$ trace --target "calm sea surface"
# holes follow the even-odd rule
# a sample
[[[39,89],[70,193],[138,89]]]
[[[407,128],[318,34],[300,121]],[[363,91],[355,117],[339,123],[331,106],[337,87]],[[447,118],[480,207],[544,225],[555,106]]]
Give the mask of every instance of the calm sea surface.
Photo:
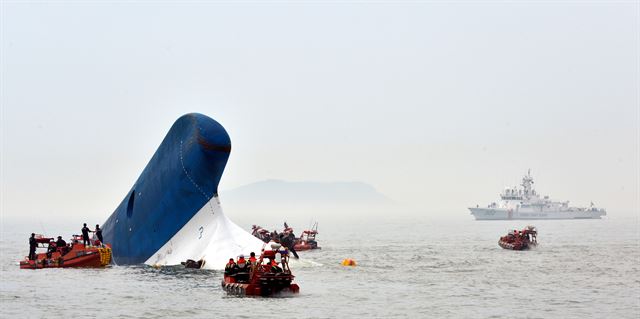
[[[510,318],[640,318],[640,232],[638,219],[607,217],[602,220],[546,221],[475,221],[471,219],[455,221],[429,221],[426,217],[421,220],[399,220],[388,222],[330,223],[321,221],[319,240],[322,250],[301,253],[302,260],[291,263],[302,292],[297,296],[274,298],[247,298],[227,296],[220,286],[222,272],[173,267],[158,269],[146,266],[115,266],[104,269],[69,269],[19,270],[18,263],[28,252],[27,238],[31,230],[4,223],[0,244],[1,258],[0,316],[4,318],[89,317],[155,318],[160,317],[216,318],[221,317],[248,318],[389,318],[393,317]],[[530,223],[538,227],[540,246],[535,250],[520,252],[503,250],[497,244],[498,237],[511,228],[520,228]],[[358,263],[358,267],[350,268],[339,266],[343,258],[354,258]],[[47,234],[67,236],[72,232],[52,229]]]

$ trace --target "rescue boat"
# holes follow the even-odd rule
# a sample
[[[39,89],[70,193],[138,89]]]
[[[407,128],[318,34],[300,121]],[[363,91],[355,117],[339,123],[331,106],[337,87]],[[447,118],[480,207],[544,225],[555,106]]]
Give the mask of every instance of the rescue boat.
[[[271,250],[263,250],[259,259],[248,267],[248,272],[236,270],[232,271],[226,271],[221,284],[223,289],[229,294],[243,296],[261,296],[265,297],[285,292],[292,293],[299,293],[299,286],[292,281],[295,277],[292,273],[288,263],[289,258],[288,249],[279,250],[282,245],[276,244],[271,244]],[[275,267],[264,261],[266,259],[274,261],[280,260],[280,265]]]
[[[505,236],[499,238],[498,245],[504,249],[515,250],[526,250],[531,248],[537,246],[537,229],[532,226],[528,226],[521,231],[515,230],[511,231]]]
[[[316,240],[316,235],[318,234],[317,229],[317,223],[316,228],[309,230],[304,230],[300,236],[296,241],[294,248],[296,251],[300,251],[316,249],[320,249]]]
[[[261,226],[253,225],[252,228],[252,235],[265,243],[267,243],[271,241],[271,232],[266,229],[262,228]]]
[[[20,269],[27,269],[58,268],[99,268],[104,267],[111,262],[111,246],[100,243],[98,240],[92,241],[92,246],[85,246],[82,242],[82,237],[78,235],[74,235],[70,244],[63,247],[56,247],[53,238],[48,238],[38,234],[36,237],[37,248],[46,249],[46,252],[41,253],[37,253],[34,260],[29,260],[28,255],[24,260],[20,261]]]

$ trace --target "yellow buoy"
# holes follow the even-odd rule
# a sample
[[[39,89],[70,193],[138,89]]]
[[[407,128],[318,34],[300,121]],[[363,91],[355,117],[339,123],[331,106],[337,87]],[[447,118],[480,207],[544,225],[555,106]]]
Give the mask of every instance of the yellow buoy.
[[[348,258],[346,259],[344,259],[341,264],[344,266],[356,266],[356,261],[352,259]]]

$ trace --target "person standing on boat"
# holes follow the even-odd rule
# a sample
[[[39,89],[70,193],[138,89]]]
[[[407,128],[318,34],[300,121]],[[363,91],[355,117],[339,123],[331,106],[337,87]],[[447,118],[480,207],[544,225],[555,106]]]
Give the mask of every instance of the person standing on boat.
[[[29,239],[29,248],[30,246],[29,255],[29,260],[35,260],[36,255],[35,253],[37,245],[37,243],[35,237],[35,233],[32,233],[30,238]]]
[[[99,226],[99,224],[96,224],[95,233],[95,234],[102,245],[104,243],[102,235],[102,231]]]
[[[89,232],[93,232],[88,228],[86,223],[84,223],[84,227],[80,230],[82,231],[83,243],[85,246],[89,246],[90,245]]]

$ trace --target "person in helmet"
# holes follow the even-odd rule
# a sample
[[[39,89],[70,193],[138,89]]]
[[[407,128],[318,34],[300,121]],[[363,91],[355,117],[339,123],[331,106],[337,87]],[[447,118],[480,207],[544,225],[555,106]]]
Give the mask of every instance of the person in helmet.
[[[239,266],[237,267],[243,268],[245,267],[247,263],[245,259],[243,254],[242,254],[238,256],[238,259],[236,263]]]
[[[248,281],[249,277],[249,270],[250,266],[248,262],[245,260],[244,255],[240,255],[238,258],[236,265],[236,280],[239,282],[243,282]]]

